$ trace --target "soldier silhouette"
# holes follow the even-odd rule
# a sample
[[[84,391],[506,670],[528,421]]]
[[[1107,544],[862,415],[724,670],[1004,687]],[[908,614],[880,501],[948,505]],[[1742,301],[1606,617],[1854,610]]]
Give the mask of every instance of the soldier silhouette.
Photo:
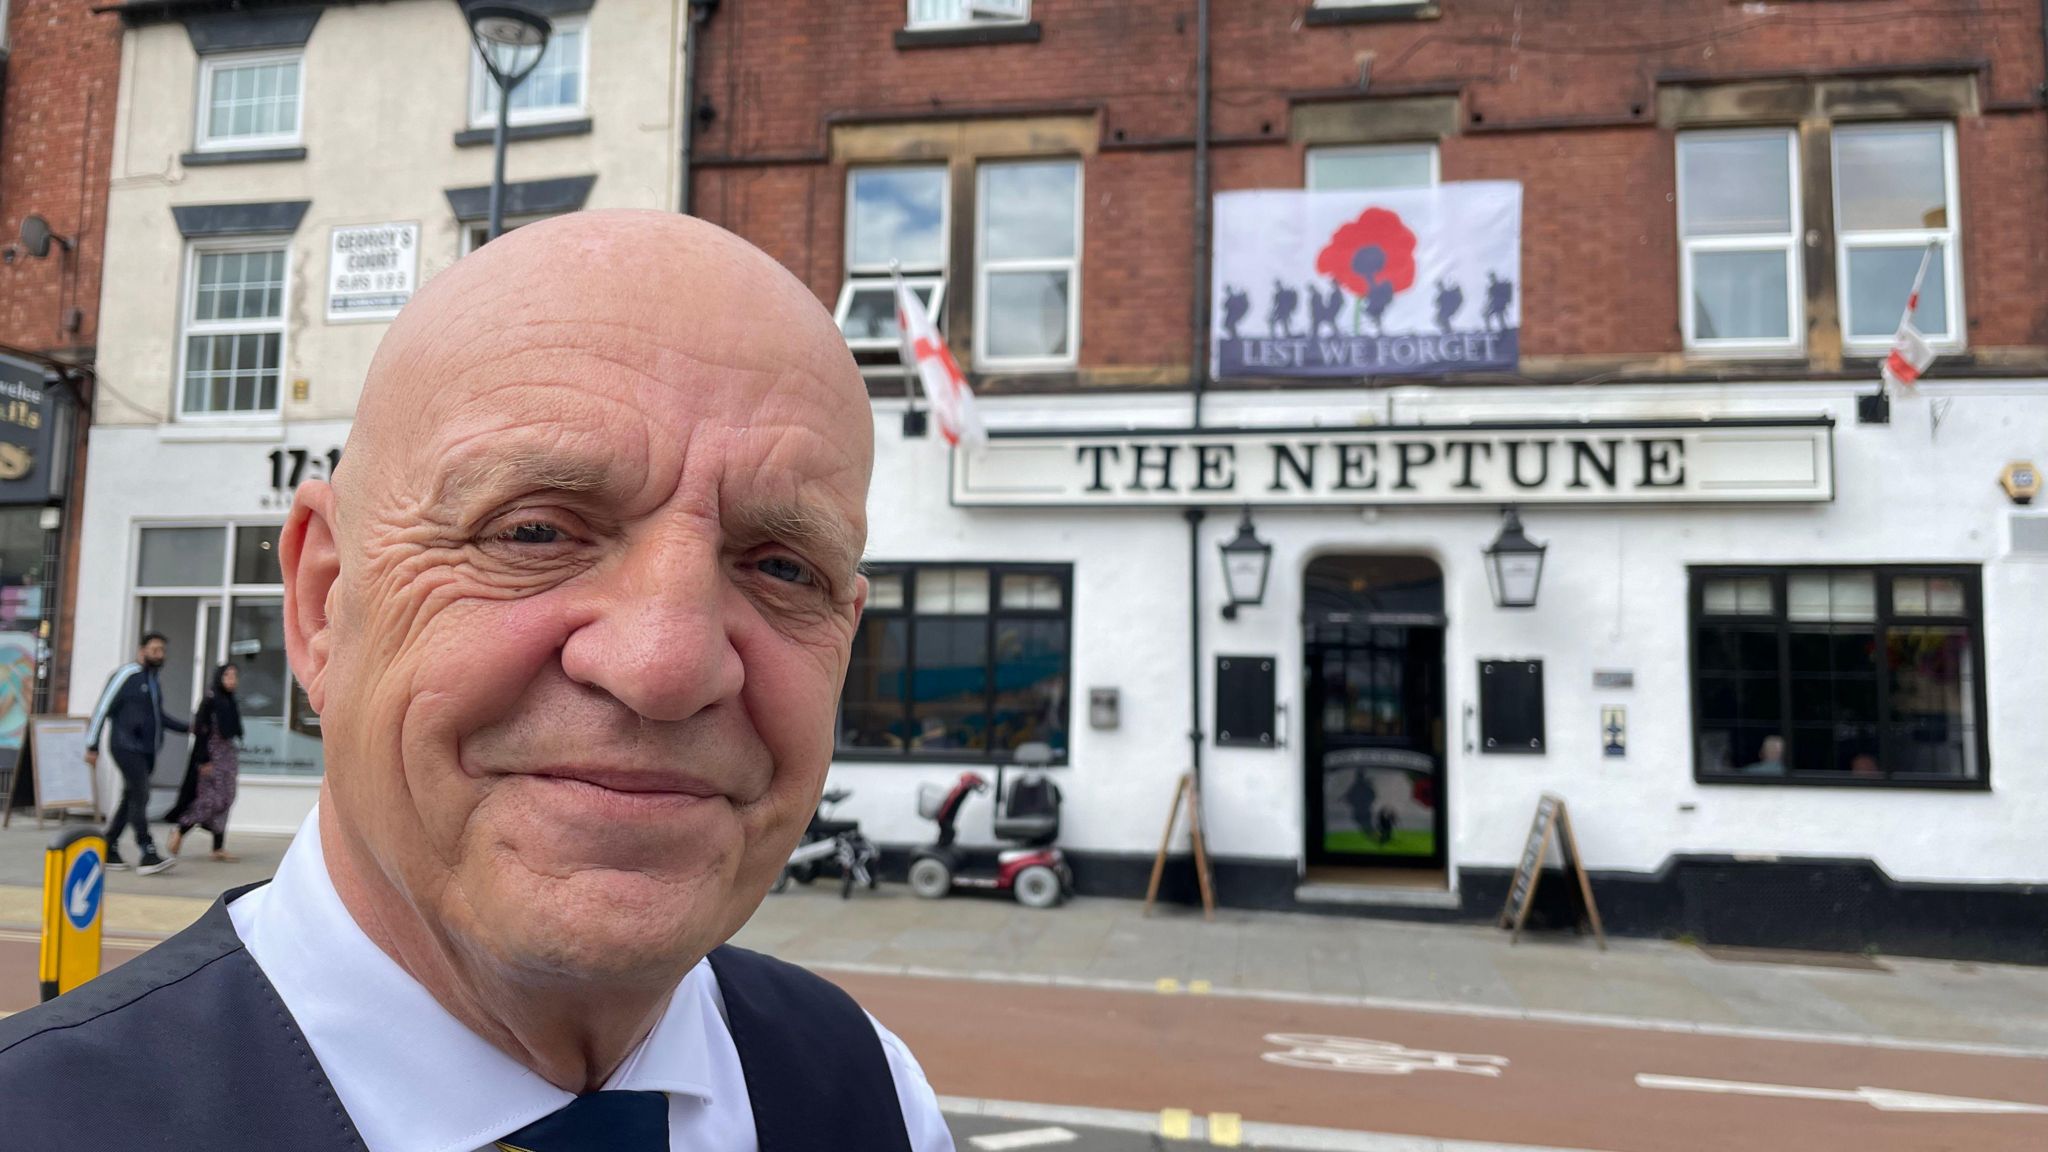
[[[1310,333],[1311,337],[1320,335],[1324,327],[1328,327],[1333,337],[1341,337],[1338,319],[1344,304],[1342,288],[1332,282],[1327,298],[1313,286],[1309,286],[1311,301],[1311,318]]]
[[[1513,297],[1513,283],[1501,280],[1495,273],[1489,272],[1484,320],[1486,326],[1489,330],[1494,328],[1497,322],[1501,331],[1506,329],[1506,312]]]
[[[1364,301],[1365,314],[1373,323],[1376,334],[1384,335],[1383,314],[1394,298],[1395,290],[1390,280],[1382,279],[1374,279]]]
[[[1436,324],[1442,332],[1449,334],[1452,330],[1452,321],[1462,306],[1464,299],[1461,287],[1454,284],[1447,284],[1440,278],[1437,282],[1437,291],[1435,299],[1435,312]]]
[[[1276,279],[1274,283],[1274,295],[1268,314],[1269,336],[1275,338],[1293,338],[1291,326],[1299,301],[1298,291]]]
[[[1223,307],[1223,319],[1222,324],[1226,339],[1234,341],[1240,338],[1237,329],[1238,324],[1244,319],[1249,309],[1249,300],[1247,295],[1242,289],[1232,286],[1226,286]]]

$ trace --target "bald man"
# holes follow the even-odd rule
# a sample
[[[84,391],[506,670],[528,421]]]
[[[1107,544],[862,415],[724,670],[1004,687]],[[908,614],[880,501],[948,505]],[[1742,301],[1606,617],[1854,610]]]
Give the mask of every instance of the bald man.
[[[866,588],[860,573],[873,434],[866,391],[835,324],[803,285],[753,247],[699,220],[661,213],[581,213],[509,233],[435,279],[393,323],[372,364],[341,469],[300,488],[281,540],[288,656],[322,722],[327,767],[318,802],[269,885],[227,893],[194,927],[70,994],[0,1023],[0,1143],[25,1149],[200,1148],[238,1152],[631,1152],[951,1149],[932,1091],[905,1047],[826,981],[725,944],[757,908],[815,808],[832,751],[834,714]]]

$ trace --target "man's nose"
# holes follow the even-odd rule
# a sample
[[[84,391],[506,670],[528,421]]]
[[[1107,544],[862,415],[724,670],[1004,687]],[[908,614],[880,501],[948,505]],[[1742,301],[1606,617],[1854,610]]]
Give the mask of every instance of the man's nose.
[[[728,632],[731,589],[716,542],[689,538],[639,541],[627,553],[622,564],[596,590],[594,618],[570,635],[562,651],[563,670],[573,680],[605,691],[648,721],[681,721],[722,701],[736,698],[744,681],[743,664]]]

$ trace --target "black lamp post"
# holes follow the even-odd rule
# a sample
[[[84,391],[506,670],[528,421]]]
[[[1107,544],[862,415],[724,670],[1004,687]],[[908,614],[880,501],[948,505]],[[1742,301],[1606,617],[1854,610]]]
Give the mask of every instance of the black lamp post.
[[[467,15],[476,46],[499,92],[498,111],[494,136],[494,170],[490,190],[487,240],[494,240],[502,233],[506,150],[510,95],[538,64],[553,29],[550,21],[543,15],[515,5],[494,3],[469,6]]]
[[[1484,551],[1487,562],[1487,572],[1495,604],[1503,608],[1531,608],[1535,606],[1547,545],[1531,541],[1525,534],[1517,512],[1511,507],[1504,511],[1502,527],[1496,538]]]
[[[1272,546],[1255,535],[1249,506],[1244,511],[1236,536],[1220,546],[1226,586],[1229,600],[1221,612],[1225,619],[1236,619],[1238,607],[1257,607],[1263,602],[1272,556]]]

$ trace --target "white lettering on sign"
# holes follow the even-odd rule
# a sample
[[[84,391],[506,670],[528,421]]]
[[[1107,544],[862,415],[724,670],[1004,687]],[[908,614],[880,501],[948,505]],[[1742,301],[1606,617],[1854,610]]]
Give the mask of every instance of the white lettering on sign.
[[[1393,1042],[1339,1036],[1283,1033],[1266,1035],[1265,1043],[1281,1046],[1285,1050],[1261,1055],[1265,1062],[1294,1067],[1377,1075],[1408,1075],[1420,1071],[1456,1073],[1498,1078],[1510,1062],[1508,1057],[1409,1049]]]
[[[411,222],[379,225],[337,226],[331,232],[327,313],[328,320],[387,319],[398,315],[417,287],[419,224]]]
[[[1764,421],[1732,420],[1661,424],[1591,423],[1252,430],[1210,433],[1071,432],[995,434],[986,444],[954,450],[953,503],[962,506],[1076,506],[1233,504],[1314,505],[1827,501],[1833,499],[1832,420],[1815,418]]]

